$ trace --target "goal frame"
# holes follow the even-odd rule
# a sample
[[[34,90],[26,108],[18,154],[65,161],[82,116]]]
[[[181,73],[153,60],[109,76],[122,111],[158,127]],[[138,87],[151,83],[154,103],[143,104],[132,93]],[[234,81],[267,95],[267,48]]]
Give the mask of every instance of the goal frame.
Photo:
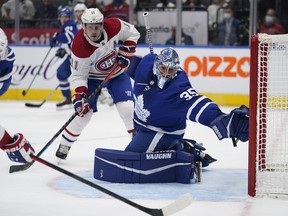
[[[256,158],[257,152],[256,154],[257,148],[256,137],[257,135],[256,130],[256,126],[257,102],[258,98],[257,93],[258,73],[258,36],[255,34],[251,36],[250,60],[250,86],[249,109],[249,142],[248,165],[248,193],[249,195],[254,197],[256,194],[255,185],[256,187]]]
[[[286,58],[288,55],[288,34],[280,35],[255,34],[250,37],[251,42],[250,51],[250,84],[249,107],[249,140],[248,163],[248,195],[253,197],[257,196],[282,197],[288,199],[288,184],[286,183],[288,178],[287,157],[277,157],[279,152],[281,153],[283,148],[288,150],[286,134],[280,137],[278,147],[274,145],[277,141],[274,131],[279,131],[279,128],[274,129],[278,122],[285,122],[286,118],[283,118],[283,110],[288,110],[288,101],[287,97],[288,91],[286,67],[288,68]],[[280,111],[280,115],[274,115]],[[283,91],[278,91],[278,89],[283,89]]]

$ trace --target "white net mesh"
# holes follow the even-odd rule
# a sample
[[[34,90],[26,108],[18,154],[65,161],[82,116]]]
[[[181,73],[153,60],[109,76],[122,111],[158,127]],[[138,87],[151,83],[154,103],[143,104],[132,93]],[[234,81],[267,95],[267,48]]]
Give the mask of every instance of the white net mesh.
[[[257,93],[258,97],[257,106],[257,135],[256,176],[256,196],[262,196],[266,195],[271,196],[288,195],[288,35],[276,35],[258,34],[258,78]]]

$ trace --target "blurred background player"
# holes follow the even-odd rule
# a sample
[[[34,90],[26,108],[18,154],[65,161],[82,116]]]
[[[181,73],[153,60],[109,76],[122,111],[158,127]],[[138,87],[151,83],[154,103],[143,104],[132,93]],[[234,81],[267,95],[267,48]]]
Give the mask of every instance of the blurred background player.
[[[8,42],[7,37],[4,31],[0,28],[0,96],[4,94],[8,89],[11,83],[12,77],[12,72],[13,66],[15,59],[15,55],[11,48],[8,46]]]
[[[34,154],[35,152],[33,148],[28,141],[24,138],[23,134],[19,133],[16,134],[12,137],[0,124],[0,148],[6,152],[10,160],[15,162],[24,163],[30,162],[33,160],[32,159],[29,154]]]
[[[133,107],[132,86],[130,78],[125,72],[125,68],[130,65],[130,61],[133,57],[136,50],[136,46],[140,35],[134,26],[117,18],[105,18],[98,8],[90,8],[85,10],[82,15],[83,29],[78,32],[73,41],[71,58],[72,58],[71,68],[72,72],[71,79],[71,86],[76,90],[72,100],[74,105],[74,109],[78,112],[78,116],[67,126],[62,134],[62,138],[56,154],[57,158],[65,159],[71,146],[77,139],[86,125],[88,124],[92,116],[92,113],[97,111],[97,101],[98,95],[95,95],[88,103],[87,99],[91,93],[93,93],[109,73],[116,69],[118,69],[114,75],[105,85],[113,99],[113,101],[116,106],[117,110],[125,125],[128,132],[131,136],[134,132],[133,117]],[[116,46],[122,42],[118,50]]]
[[[83,13],[85,10],[86,9],[87,9],[86,5],[83,3],[80,3],[76,4],[74,8],[74,12],[75,20],[77,27],[78,30],[82,29],[82,22],[81,17]]]
[[[57,57],[62,58],[67,54],[65,59],[62,64],[58,67],[57,72],[57,77],[59,81],[59,87],[61,91],[64,99],[55,106],[59,108],[71,104],[71,94],[70,85],[68,79],[71,75],[70,62],[71,44],[75,35],[77,32],[77,27],[75,21],[70,19],[73,14],[71,9],[67,7],[63,7],[59,12],[58,16],[61,24],[60,32],[50,39],[50,46],[53,47],[60,45],[62,47],[57,50],[56,55]]]

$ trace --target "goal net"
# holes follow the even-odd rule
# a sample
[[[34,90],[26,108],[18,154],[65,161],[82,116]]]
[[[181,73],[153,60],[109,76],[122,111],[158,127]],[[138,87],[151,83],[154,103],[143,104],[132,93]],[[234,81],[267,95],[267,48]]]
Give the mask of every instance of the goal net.
[[[251,196],[271,196],[275,197],[284,196],[288,196],[288,35],[276,35],[259,34],[251,36],[250,87],[250,101],[249,144],[248,194]]]

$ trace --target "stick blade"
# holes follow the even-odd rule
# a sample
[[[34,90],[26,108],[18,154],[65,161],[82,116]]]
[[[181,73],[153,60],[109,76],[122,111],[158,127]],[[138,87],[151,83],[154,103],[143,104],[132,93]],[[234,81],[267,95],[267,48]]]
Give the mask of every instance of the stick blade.
[[[20,171],[24,171],[28,169],[33,164],[31,163],[26,163],[28,164],[18,165],[14,165],[10,166],[9,173],[19,172]]]
[[[39,104],[25,103],[25,106],[30,107],[35,107],[36,108],[41,107],[42,103],[40,104]]]
[[[24,96],[26,95],[26,91],[24,89],[22,92],[23,97]]]
[[[166,216],[171,215],[177,212],[182,210],[187,207],[192,203],[192,195],[188,193],[186,194],[185,194],[178,199],[172,203],[162,208],[163,216]]]

